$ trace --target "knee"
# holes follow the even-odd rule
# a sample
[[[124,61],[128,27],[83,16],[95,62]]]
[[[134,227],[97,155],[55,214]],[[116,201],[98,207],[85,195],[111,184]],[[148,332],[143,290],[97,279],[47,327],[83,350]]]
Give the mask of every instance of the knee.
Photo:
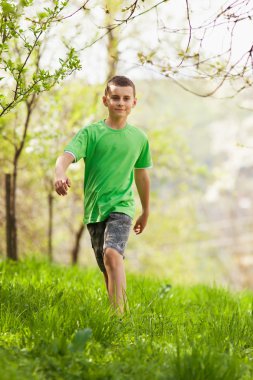
[[[104,252],[104,263],[107,268],[111,270],[113,270],[117,268],[119,260],[121,259],[121,255],[115,250],[111,248],[106,248]]]

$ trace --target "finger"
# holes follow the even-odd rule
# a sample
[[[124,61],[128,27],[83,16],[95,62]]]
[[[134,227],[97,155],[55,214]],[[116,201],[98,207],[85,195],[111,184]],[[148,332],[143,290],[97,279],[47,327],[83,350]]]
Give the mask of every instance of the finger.
[[[65,191],[61,188],[59,188],[55,191],[60,195],[64,195],[65,193]]]
[[[139,228],[141,226],[137,223],[136,222],[133,228],[133,230],[135,230]]]
[[[67,182],[64,180],[61,181],[62,185],[62,187],[66,192],[68,188]]]
[[[66,182],[62,180],[60,183],[59,190],[60,188],[61,195],[66,195],[68,190],[68,186]]]
[[[136,234],[139,234],[141,231],[141,225],[140,224],[136,224],[134,227],[134,230]]]
[[[138,231],[138,234],[141,234],[142,230],[141,226]]]
[[[55,190],[59,196],[60,194],[61,196],[61,191],[58,183],[57,181],[55,184]]]
[[[57,181],[55,185],[55,189],[58,194],[61,195],[65,195],[67,194],[67,190],[66,190],[67,188],[65,184],[65,187],[63,186],[62,181]]]
[[[61,187],[61,195],[66,195],[67,193],[67,188],[65,187]]]
[[[139,234],[143,232],[141,231],[143,231],[145,226],[142,224],[138,225],[140,226],[139,229]]]
[[[63,189],[61,189],[60,195],[64,195],[63,196],[67,194],[67,192]]]
[[[58,189],[55,189],[58,195],[62,195],[61,194]]]

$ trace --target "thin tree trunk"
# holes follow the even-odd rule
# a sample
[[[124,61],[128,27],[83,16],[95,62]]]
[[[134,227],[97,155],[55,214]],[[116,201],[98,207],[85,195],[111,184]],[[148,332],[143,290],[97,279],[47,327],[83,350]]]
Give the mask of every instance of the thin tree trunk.
[[[6,202],[5,200],[6,210],[6,241],[7,257],[10,258],[12,254],[12,241],[11,237],[12,233],[11,228],[11,214],[10,210],[11,198],[11,176],[10,174],[6,174],[5,177],[5,196]]]
[[[72,250],[72,263],[73,265],[77,263],[78,258],[78,254],[80,246],[80,243],[83,232],[85,228],[85,225],[82,223],[79,228],[75,236],[75,242],[74,246]]]
[[[13,254],[15,258],[15,260],[18,260],[18,255],[17,236],[17,230],[16,211],[16,199],[17,179],[17,170],[18,160],[15,159],[14,164],[14,168],[12,178],[11,200],[11,204],[12,222],[12,238]]]
[[[118,43],[117,32],[112,30],[109,26],[108,28],[108,42],[107,46],[108,62],[108,69],[107,80],[111,79],[114,75],[115,76],[118,64],[119,56],[118,48]]]
[[[17,247],[15,243],[16,243],[16,226],[15,219],[13,213],[14,209],[13,208],[13,179],[11,175],[12,174],[6,174],[5,179],[6,201],[6,239],[7,257],[14,260],[17,260]]]
[[[50,193],[48,195],[48,234],[48,252],[49,260],[52,261],[53,259],[52,239],[53,231],[53,195],[54,194]]]
[[[109,8],[109,12],[106,15],[105,24],[106,22],[106,26],[108,33],[107,38],[107,60],[108,68],[107,77],[107,81],[116,75],[117,68],[119,59],[119,52],[118,48],[119,38],[119,33],[118,29],[112,29],[112,26],[111,26],[114,22],[114,18],[116,18],[117,14],[120,10],[121,8],[120,3],[116,3],[112,0],[106,0],[105,2],[104,0],[104,5]]]
[[[13,158],[13,174],[6,178],[6,215],[8,219],[6,234],[7,257],[18,260],[17,230],[16,213],[16,192],[17,186],[18,166],[18,162],[26,141],[27,133],[32,112],[35,98],[35,94],[33,94],[31,100],[26,103],[27,108],[27,112],[24,126],[22,138],[20,142],[19,147],[15,146],[15,154]]]

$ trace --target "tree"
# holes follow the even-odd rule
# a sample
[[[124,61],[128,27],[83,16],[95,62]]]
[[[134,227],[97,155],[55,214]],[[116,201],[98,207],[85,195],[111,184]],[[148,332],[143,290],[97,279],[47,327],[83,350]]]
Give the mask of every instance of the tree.
[[[179,16],[171,4],[170,11],[166,10],[167,4],[156,9],[156,21],[153,17],[151,25],[156,23],[156,31],[158,35],[157,46],[141,48],[138,55],[139,63],[148,69],[152,70],[169,79],[185,90],[202,97],[214,96],[222,88],[229,89],[229,96],[233,96],[252,86],[253,52],[253,43],[251,30],[252,26],[253,10],[251,1],[232,0],[217,6],[215,2],[208,6],[212,9],[208,14],[200,2],[184,0],[185,6]],[[241,49],[235,48],[238,44],[245,45]],[[182,22],[182,14],[186,15]],[[247,44],[241,44],[246,40]]]
[[[27,134],[33,112],[41,93],[50,89],[73,72],[81,68],[80,62],[73,48],[69,48],[65,58],[59,58],[59,67],[51,72],[42,68],[42,59],[44,58],[43,45],[41,41],[43,35],[49,32],[53,23],[61,21],[60,14],[67,5],[68,1],[55,1],[51,4],[53,8],[44,8],[42,12],[38,9],[35,18],[31,19],[24,13],[33,4],[32,0],[22,1],[16,4],[11,1],[2,0],[0,4],[1,6],[1,42],[0,46],[1,60],[1,68],[5,76],[1,78],[2,85],[5,85],[3,93],[0,98],[0,116],[4,116],[11,110],[16,109],[16,117],[18,112],[22,112],[23,118],[23,125],[21,134],[17,132],[17,120],[20,124],[19,116],[13,119],[13,134],[11,138],[8,132],[6,120],[1,122],[2,137],[11,143],[13,148],[13,153],[12,164],[13,162],[12,174],[7,175],[6,180],[6,204],[7,226],[7,256],[15,260],[18,258],[17,245],[16,204],[16,196],[18,169],[18,163],[27,139]],[[17,108],[20,103],[25,107]]]
[[[43,68],[41,61],[45,44],[48,40],[47,36],[55,24],[64,20],[62,13],[68,5],[68,1],[50,1],[44,9],[36,8],[36,15],[32,18],[28,16],[33,10],[34,0],[23,0],[17,3],[6,0],[0,1],[0,22],[1,20],[0,35],[1,41],[0,45],[1,67],[1,85],[4,89],[0,99],[0,116],[4,115],[20,103],[33,95],[37,95],[42,92],[50,90],[54,85],[64,79],[74,71],[81,68],[80,62],[74,49],[69,46],[66,50],[66,54],[65,58],[58,57],[59,62],[58,67],[50,72],[48,69]],[[82,9],[84,9],[87,2],[83,4]]]

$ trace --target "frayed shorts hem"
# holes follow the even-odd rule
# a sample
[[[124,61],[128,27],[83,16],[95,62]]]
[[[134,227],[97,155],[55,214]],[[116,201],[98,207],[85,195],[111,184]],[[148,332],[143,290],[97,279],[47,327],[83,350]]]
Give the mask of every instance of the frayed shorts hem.
[[[104,257],[104,253],[105,249],[110,248],[116,250],[123,258],[124,260],[125,258],[124,251],[119,249],[115,244],[115,246],[111,244],[105,244],[103,248],[103,255]]]
[[[94,251],[97,262],[100,269],[103,273],[107,271],[106,270],[104,264],[104,249],[109,248],[115,249],[125,260],[124,252],[127,242],[129,235],[132,222],[132,218],[126,214],[117,212],[112,212],[106,220],[101,222],[95,223],[87,224],[87,228],[89,232],[91,239],[92,247]]]

